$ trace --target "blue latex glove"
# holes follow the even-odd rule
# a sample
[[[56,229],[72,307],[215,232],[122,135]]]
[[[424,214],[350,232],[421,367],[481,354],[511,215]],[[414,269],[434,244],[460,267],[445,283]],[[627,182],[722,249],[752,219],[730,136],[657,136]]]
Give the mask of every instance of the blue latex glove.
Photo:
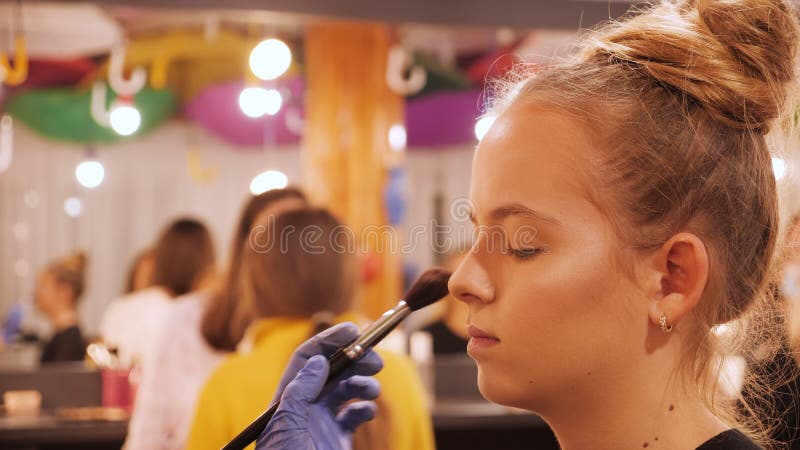
[[[257,450],[349,450],[352,446],[352,433],[358,425],[373,418],[376,410],[375,404],[369,400],[376,398],[380,389],[377,380],[371,377],[382,368],[382,361],[375,352],[370,351],[326,387],[329,365],[324,355],[330,355],[341,346],[351,342],[359,332],[353,323],[348,323],[335,326],[313,337],[298,348],[293,355],[279,385],[278,395],[283,392],[280,406],[257,442]],[[343,405],[354,398],[361,400]]]

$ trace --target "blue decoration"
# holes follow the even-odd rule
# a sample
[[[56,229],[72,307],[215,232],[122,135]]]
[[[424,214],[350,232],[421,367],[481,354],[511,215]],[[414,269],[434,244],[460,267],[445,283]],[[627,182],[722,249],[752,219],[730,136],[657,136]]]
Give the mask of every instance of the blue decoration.
[[[397,167],[390,170],[387,184],[384,190],[384,201],[386,210],[388,217],[389,224],[394,225],[400,224],[404,220],[406,209],[406,204],[404,192],[405,184],[405,175],[403,167]]]

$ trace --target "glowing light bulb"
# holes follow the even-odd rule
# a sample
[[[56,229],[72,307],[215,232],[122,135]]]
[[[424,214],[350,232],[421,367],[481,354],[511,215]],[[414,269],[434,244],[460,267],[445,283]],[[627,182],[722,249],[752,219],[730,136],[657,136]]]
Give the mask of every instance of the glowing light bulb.
[[[103,182],[105,173],[104,167],[99,161],[84,161],[77,166],[75,173],[77,179],[80,184],[85,187],[91,189],[98,187]]]
[[[123,136],[128,136],[136,132],[139,128],[141,124],[141,114],[134,106],[128,103],[117,101],[111,109],[109,119],[112,129],[119,134]]]
[[[282,96],[278,91],[273,89],[266,90],[266,96],[264,96],[264,109],[267,115],[275,115],[281,109],[282,103]]]
[[[280,109],[282,105],[282,98],[279,92],[273,89],[266,89],[259,87],[249,87],[242,90],[238,99],[240,108],[246,116],[253,118],[257,118],[266,114],[271,115],[275,115]]]
[[[249,61],[250,68],[257,77],[263,80],[272,80],[280,76],[288,69],[291,64],[292,58],[291,49],[282,41],[274,38],[264,40],[255,47],[250,54]]]
[[[491,127],[494,122],[496,118],[493,116],[485,116],[478,120],[475,125],[474,131],[476,138],[480,141],[484,137]]]
[[[405,149],[407,144],[407,134],[406,129],[403,125],[399,124],[395,124],[390,127],[388,135],[389,143],[391,148],[396,151],[401,151]]]
[[[82,201],[78,198],[74,197],[70,197],[65,200],[64,205],[64,210],[67,215],[73,218],[79,217],[82,213],[83,209],[83,205]]]
[[[273,189],[278,189],[285,188],[288,184],[288,177],[282,172],[275,170],[268,170],[257,175],[252,181],[250,185],[250,190],[253,195],[258,195]]]
[[[774,175],[776,180],[781,180],[785,176],[786,170],[786,163],[782,158],[778,157],[772,157],[772,166]]]

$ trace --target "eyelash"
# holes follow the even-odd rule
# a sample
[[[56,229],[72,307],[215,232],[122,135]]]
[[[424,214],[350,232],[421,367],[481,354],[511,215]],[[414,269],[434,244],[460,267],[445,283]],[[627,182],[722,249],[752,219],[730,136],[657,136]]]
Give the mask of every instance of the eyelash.
[[[529,249],[508,249],[516,259],[525,260],[529,259],[539,254],[544,252],[544,249],[538,248],[533,248]]]

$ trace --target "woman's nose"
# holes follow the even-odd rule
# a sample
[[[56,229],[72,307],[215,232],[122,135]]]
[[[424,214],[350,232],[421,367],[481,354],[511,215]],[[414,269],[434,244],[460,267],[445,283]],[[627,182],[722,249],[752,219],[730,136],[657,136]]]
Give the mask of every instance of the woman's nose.
[[[494,290],[487,274],[473,250],[468,253],[463,259],[461,263],[451,277],[448,284],[449,291],[455,298],[466,303],[478,301],[486,303],[494,300]]]

